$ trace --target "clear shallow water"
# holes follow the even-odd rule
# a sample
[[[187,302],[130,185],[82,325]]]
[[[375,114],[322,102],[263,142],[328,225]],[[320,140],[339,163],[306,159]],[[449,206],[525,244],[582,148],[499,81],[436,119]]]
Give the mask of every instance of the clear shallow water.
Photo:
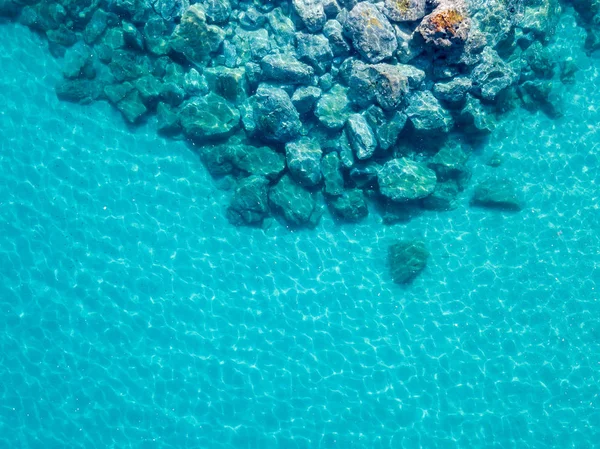
[[[600,135],[600,63],[578,51],[585,36],[565,17],[557,34],[570,37],[553,50],[573,55],[581,68],[575,86],[565,88],[565,117],[557,121],[516,110],[493,135],[489,145],[471,160],[475,182],[495,170],[522,184],[528,207],[517,215],[469,208],[470,190],[463,195],[461,207],[449,213],[427,213],[407,224],[384,228],[375,212],[362,224],[338,226],[326,215],[316,230],[291,233],[279,225],[265,231],[231,227],[223,216],[229,193],[217,190],[195,155],[184,144],[158,138],[151,124],[131,130],[106,103],[81,106],[58,102],[52,89],[60,74],[60,62],[50,58],[43,41],[18,25],[3,25],[0,52],[0,447],[229,448],[593,448],[600,442],[600,314],[597,286],[600,280],[600,203],[598,190]],[[393,285],[385,263],[387,247],[395,238],[424,238],[432,254],[427,270],[408,288]],[[493,151],[503,152],[505,163],[496,170],[484,165]]]

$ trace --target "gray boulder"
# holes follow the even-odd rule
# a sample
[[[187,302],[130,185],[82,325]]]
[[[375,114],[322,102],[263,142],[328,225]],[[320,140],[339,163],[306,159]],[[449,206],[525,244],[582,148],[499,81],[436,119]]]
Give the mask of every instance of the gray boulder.
[[[375,133],[379,146],[383,150],[387,150],[391,148],[396,144],[397,140],[407,121],[407,117],[404,113],[397,111],[390,116],[386,115],[379,107],[373,105],[365,111],[365,118]]]
[[[486,100],[495,100],[499,94],[518,81],[518,74],[507,63],[503,61],[495,50],[490,47],[486,47],[482,54],[482,62],[474,68],[471,77],[473,84],[472,93]]]
[[[316,103],[321,96],[322,91],[318,87],[312,86],[303,86],[296,89],[291,99],[293,104],[297,110],[301,115],[307,114],[313,110]]]
[[[465,105],[461,111],[459,118],[462,124],[470,126],[475,131],[486,133],[490,132],[494,129],[496,124],[494,116],[492,112],[488,112],[480,100],[467,93],[467,97]]]
[[[399,241],[389,247],[388,254],[388,262],[391,276],[395,283],[402,284],[407,284],[414,280],[425,268],[429,257],[429,253],[422,241]]]
[[[225,138],[231,135],[238,129],[240,121],[240,116],[239,111],[223,98],[213,93],[209,93],[206,97],[197,97],[189,100],[183,104],[179,113],[180,122],[184,132],[189,138],[200,140]]]
[[[246,100],[248,89],[249,91],[245,68],[230,68],[219,66],[211,68],[205,68],[203,72],[209,89],[235,104],[239,104]]]
[[[398,22],[411,21],[415,21],[424,17],[426,12],[427,0],[385,0],[383,10],[385,14],[390,20]]]
[[[313,33],[320,31],[325,23],[327,19],[324,9],[322,0],[292,0],[293,9],[300,18],[309,31]]]
[[[286,158],[287,166],[292,177],[300,184],[309,187],[318,185],[321,181],[321,166],[322,150],[317,140],[312,138],[302,137],[300,139],[290,142],[285,145]]]
[[[326,154],[322,159],[321,164],[321,170],[323,177],[325,187],[324,192],[329,195],[334,196],[342,194],[344,187],[344,182],[341,162],[337,151]]]
[[[174,51],[182,54],[192,63],[202,63],[209,59],[210,54],[217,51],[221,45],[225,37],[224,31],[216,25],[208,25],[204,8],[198,4],[194,4],[189,7],[183,15],[180,22],[175,29],[171,37],[170,43],[171,47]]]
[[[472,87],[472,83],[471,79],[465,76],[459,76],[447,82],[441,82],[434,84],[433,93],[436,98],[454,105],[462,103],[465,99],[467,94]]]
[[[377,141],[374,133],[363,115],[354,113],[350,115],[345,126],[346,135],[356,157],[360,160],[369,159],[373,154],[377,147]]]
[[[445,110],[439,102],[430,91],[417,91],[411,93],[408,98],[408,106],[405,111],[406,114],[417,131],[430,132],[447,132],[453,127],[453,119],[449,112]]]
[[[276,179],[285,169],[285,159],[284,155],[267,146],[255,146],[242,144],[232,145],[229,142],[223,146],[227,158],[236,169],[246,174],[263,176],[270,180]]]
[[[342,129],[351,113],[350,103],[347,96],[347,89],[337,83],[332,89],[321,97],[317,103],[315,110],[315,114],[320,123],[329,129],[335,130]]]
[[[132,90],[123,97],[116,105],[117,109],[121,112],[125,119],[130,123],[136,123],[147,111],[143,101],[138,91],[136,90]]]
[[[373,89],[376,102],[385,110],[392,110],[398,108],[404,99],[409,90],[409,84],[408,79],[405,75],[405,71],[401,66],[381,63],[369,66],[368,71],[368,76]]]
[[[504,210],[517,211],[521,210],[522,204],[515,186],[510,180],[503,178],[489,178],[482,181],[476,185],[472,199],[471,204],[478,206]]]
[[[289,96],[283,89],[261,84],[258,88],[256,94],[251,98],[252,110],[252,119],[255,125],[255,130],[258,131],[258,137],[268,141],[285,143],[297,137],[300,133],[302,126],[298,112],[293,105]]]
[[[330,69],[333,58],[333,54],[327,38],[321,34],[317,35],[298,33],[297,38],[297,50],[296,52],[300,60],[310,65],[314,68],[317,75],[321,75]]]
[[[298,184],[286,173],[275,185],[270,188],[268,196],[270,204],[273,210],[283,216],[287,223],[295,227],[303,225],[313,227],[318,223],[322,214],[321,210],[317,205],[313,194]]]
[[[230,223],[236,226],[245,225],[261,225],[268,212],[268,180],[260,176],[251,176],[241,180],[236,188],[232,199],[227,211],[227,217]]]
[[[367,2],[361,2],[352,8],[345,23],[345,29],[352,38],[352,42],[356,50],[370,63],[377,63],[392,57],[397,47],[397,41],[394,29],[388,20],[375,5]]]
[[[311,84],[314,74],[314,69],[310,66],[299,61],[292,54],[274,54],[265,56],[260,63],[263,73],[262,75],[264,80],[275,81],[288,84]]]
[[[336,20],[328,20],[323,28],[323,33],[328,40],[333,54],[336,57],[344,57],[348,55],[350,51],[350,46],[346,40],[343,34],[343,28],[341,24]]]
[[[381,194],[392,200],[401,202],[423,198],[429,195],[434,191],[437,180],[435,172],[423,164],[405,158],[389,160],[378,173],[378,181]]]
[[[446,145],[431,158],[427,165],[430,168],[436,172],[437,178],[441,181],[445,181],[451,179],[458,180],[462,183],[466,181],[470,176],[469,169],[465,166],[469,156],[461,149],[460,145],[455,144],[453,145]]]
[[[341,195],[327,197],[327,203],[333,215],[345,221],[356,222],[360,221],[368,215],[368,210],[363,191],[359,189],[353,189],[351,190],[344,190]]]

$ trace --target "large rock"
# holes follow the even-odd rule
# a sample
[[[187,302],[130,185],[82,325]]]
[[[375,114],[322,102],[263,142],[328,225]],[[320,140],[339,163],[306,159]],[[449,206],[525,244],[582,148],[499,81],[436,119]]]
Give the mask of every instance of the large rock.
[[[316,103],[321,96],[322,90],[314,86],[303,86],[296,89],[291,99],[293,104],[297,110],[301,114],[307,114],[313,110]]]
[[[274,54],[265,56],[260,63],[263,73],[263,79],[289,84],[310,84],[314,75],[314,69],[310,66],[299,61],[292,54]]]
[[[322,35],[315,35],[302,33],[298,33],[297,38],[297,54],[301,61],[311,65],[314,68],[317,75],[322,75],[328,71],[332,65],[333,55],[328,39]]]
[[[204,8],[199,4],[194,4],[189,7],[182,16],[181,21],[175,29],[171,37],[171,48],[175,51],[183,54],[191,63],[202,63],[208,60],[210,54],[217,51],[221,45],[225,37],[224,31],[217,26],[207,24],[206,16]]]
[[[359,3],[351,10],[345,23],[345,27],[352,39],[352,42],[356,50],[370,63],[377,63],[392,57],[397,47],[397,41],[394,29],[388,20],[375,5],[367,2]]]
[[[227,218],[232,224],[237,226],[244,225],[261,225],[268,212],[268,180],[260,176],[251,176],[241,180],[238,185],[227,211]]]
[[[390,199],[399,202],[419,199],[427,196],[433,192],[435,188],[437,180],[435,172],[424,165],[406,158],[401,158],[388,161],[378,173],[378,181],[381,194]]]
[[[285,145],[287,166],[293,178],[302,185],[310,187],[318,185],[321,181],[321,166],[322,150],[317,140],[312,138],[303,137],[299,139],[288,143]]]
[[[463,183],[470,177],[470,173],[466,165],[469,156],[463,151],[458,144],[445,146],[427,163],[428,167],[435,171],[437,176],[440,181],[445,181],[451,179],[457,180]]]
[[[329,129],[336,130],[343,128],[343,127],[351,113],[350,104],[347,95],[347,89],[337,83],[330,91],[326,93],[318,100],[315,111],[315,114],[320,123]]]
[[[495,50],[487,46],[482,53],[482,62],[474,68],[471,77],[473,84],[472,93],[486,100],[495,100],[501,92],[517,82],[518,78],[518,74],[507,63],[503,61]]]
[[[465,76],[460,76],[449,81],[436,83],[433,89],[433,93],[435,97],[452,105],[456,105],[463,102],[472,86],[472,82],[471,79]]]
[[[522,205],[515,186],[510,180],[503,178],[488,178],[476,185],[471,203],[477,206],[500,209],[503,210],[517,211],[521,209]]]
[[[337,217],[347,221],[356,222],[364,218],[368,215],[368,210],[363,191],[359,189],[353,189],[351,190],[345,190],[341,195],[328,197],[327,199],[327,203],[332,213]]]
[[[408,117],[417,131],[430,132],[447,132],[453,127],[453,119],[449,112],[445,110],[439,102],[430,91],[418,91],[410,94],[408,100],[409,105],[406,109],[405,112]]]
[[[373,154],[377,147],[377,141],[374,133],[364,116],[360,114],[351,114],[348,119],[345,127],[346,135],[356,157],[360,160],[369,159]]]
[[[269,201],[273,210],[281,214],[286,221],[291,225],[295,227],[305,225],[313,228],[318,222],[323,213],[317,205],[312,193],[308,191],[293,180],[287,173],[279,181],[276,185],[272,186],[269,192]]]
[[[398,108],[409,90],[409,83],[408,79],[405,75],[405,71],[402,66],[380,63],[368,67],[368,75],[371,81],[373,88],[376,102],[385,110],[392,110]]]
[[[457,197],[460,190],[456,181],[450,179],[450,181],[438,183],[433,193],[422,200],[422,207],[426,209],[441,211],[454,210],[457,206]]]
[[[420,19],[425,16],[427,3],[427,0],[385,0],[383,11],[390,20],[398,22],[411,21],[415,21]]]
[[[299,117],[299,114],[293,105],[289,96],[283,89],[261,84],[257,90],[256,94],[251,98],[252,108],[252,117],[258,137],[265,140],[275,142],[287,142],[294,139],[299,135],[302,128],[302,124]]]
[[[324,9],[322,0],[292,0],[292,5],[296,13],[301,19],[309,31],[314,33],[321,30],[327,19]]]
[[[229,0],[203,0],[207,18],[210,23],[214,23],[221,24],[227,23],[232,11],[231,5]]]
[[[263,176],[270,180],[276,179],[285,169],[285,158],[283,154],[279,153],[267,146],[254,146],[241,144],[237,145],[232,145],[228,143],[224,145],[227,156],[234,168],[246,174]]]
[[[365,113],[365,118],[375,133],[379,146],[383,150],[387,150],[391,148],[396,144],[397,140],[407,121],[407,117],[404,113],[397,111],[391,114],[391,117],[378,107],[372,104]]]
[[[321,170],[323,177],[325,186],[324,191],[326,194],[334,196],[340,195],[344,190],[344,181],[343,174],[341,169],[342,167],[339,155],[335,150],[323,156],[321,163]]]
[[[153,10],[163,19],[169,21],[173,21],[180,18],[184,13],[189,6],[189,0],[150,0]]]
[[[343,28],[341,24],[336,20],[328,20],[323,28],[323,33],[329,41],[330,47],[332,51],[334,56],[339,57],[344,57],[348,55],[350,51],[350,46],[346,40],[343,34]]]
[[[191,99],[182,105],[179,115],[181,125],[186,135],[190,138],[200,140],[225,138],[234,133],[239,128],[240,116],[239,111],[228,102],[216,94],[211,93],[204,97]]]
[[[400,241],[389,246],[388,255],[388,262],[392,279],[399,284],[405,284],[410,282],[423,271],[426,266],[427,261],[429,257],[429,253],[422,241]]]
[[[471,25],[466,6],[462,0],[447,0],[440,2],[437,8],[423,19],[417,29],[427,45],[439,50],[451,51],[453,50],[462,51],[468,38]]]

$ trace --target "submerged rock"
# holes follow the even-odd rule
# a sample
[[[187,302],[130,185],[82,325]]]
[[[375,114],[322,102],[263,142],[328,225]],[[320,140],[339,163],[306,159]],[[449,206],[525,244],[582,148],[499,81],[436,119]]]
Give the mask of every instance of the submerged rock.
[[[321,181],[321,164],[322,150],[317,140],[307,137],[303,137],[299,139],[288,143],[285,146],[287,166],[291,174],[297,182],[302,185],[310,187],[318,185]]]
[[[328,197],[327,200],[328,205],[332,213],[337,217],[346,221],[357,222],[364,218],[368,215],[368,210],[363,191],[359,189],[352,189],[350,190],[344,190],[341,195]]]
[[[328,92],[323,95],[316,104],[315,114],[320,123],[329,129],[335,130],[342,129],[351,113],[350,103],[347,96],[348,89],[338,84],[337,84]]]
[[[334,196],[342,194],[344,190],[344,180],[340,158],[337,152],[334,151],[327,154],[321,159],[321,170],[325,185],[324,192],[329,195]]]
[[[252,118],[259,133],[257,137],[269,141],[285,143],[297,137],[300,133],[302,126],[298,112],[295,108],[289,96],[283,89],[261,84],[256,93],[251,99],[252,109]]]
[[[374,133],[363,115],[359,114],[351,114],[348,119],[345,127],[346,135],[356,157],[360,160],[368,159],[372,156],[377,146],[377,141]]]
[[[201,140],[206,139],[218,139],[227,137],[234,133],[239,127],[240,117],[238,110],[220,96],[211,93],[206,96],[189,100],[183,104],[179,113],[180,122],[185,133],[189,138]]]
[[[388,262],[392,279],[399,284],[405,284],[410,282],[423,271],[426,266],[429,255],[424,243],[420,241],[400,241],[389,246],[388,255]]]
[[[313,194],[302,187],[293,180],[290,176],[286,174],[280,179],[278,183],[271,187],[269,191],[269,201],[273,209],[282,215],[285,220],[292,226],[304,226],[314,227],[318,222],[322,214],[321,210],[317,205]]]
[[[237,226],[244,225],[260,225],[268,214],[268,180],[260,176],[251,176],[241,180],[235,190],[234,195],[227,210],[227,217],[230,223]]]
[[[201,63],[205,61],[209,58],[210,54],[217,51],[225,38],[225,34],[223,30],[217,26],[208,24],[206,18],[205,9],[199,4],[194,4],[189,7],[182,16],[181,21],[177,26],[172,34],[170,43],[172,48],[175,52],[182,53],[191,63]]]
[[[406,158],[400,158],[388,161],[379,172],[377,177],[381,194],[392,200],[401,202],[423,198],[434,192],[437,180],[435,172],[424,165]]]
[[[507,63],[502,60],[496,51],[487,46],[482,53],[482,62],[474,68],[471,77],[473,84],[472,92],[476,95],[486,100],[495,100],[498,95],[518,80],[518,75]]]
[[[324,9],[322,0],[292,0],[292,5],[296,13],[300,17],[304,24],[310,32],[317,32],[321,30],[327,19]]]
[[[425,16],[426,12],[427,0],[385,0],[383,11],[390,20],[398,22],[415,21]]]
[[[350,12],[346,21],[345,27],[352,39],[352,42],[356,50],[370,63],[377,63],[392,57],[397,47],[397,40],[392,26],[388,20],[375,5],[367,2],[360,2]]]
[[[263,79],[284,83],[295,84],[310,84],[314,75],[314,69],[310,66],[299,61],[292,54],[275,54],[265,56],[260,62],[263,73]]]
[[[471,25],[466,6],[462,0],[447,0],[445,1],[440,1],[438,7],[430,14],[424,17],[417,30],[423,38],[426,43],[434,48],[448,52],[454,50],[461,52],[468,38]]]
[[[430,131],[447,132],[453,127],[453,119],[449,112],[445,110],[432,93],[428,91],[418,91],[410,94],[408,101],[409,105],[406,109],[405,112],[408,117],[417,131],[432,132]]]
[[[517,211],[521,210],[522,206],[521,201],[518,196],[516,188],[512,181],[504,178],[489,178],[476,185],[471,203],[477,206],[500,209],[504,210]]]

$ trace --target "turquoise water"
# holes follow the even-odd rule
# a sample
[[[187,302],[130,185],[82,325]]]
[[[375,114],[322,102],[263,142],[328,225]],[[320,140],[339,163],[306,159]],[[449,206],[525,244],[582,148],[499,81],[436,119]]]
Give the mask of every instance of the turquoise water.
[[[580,68],[574,86],[564,87],[564,117],[558,120],[516,109],[491,136],[490,143],[470,160],[475,182],[496,171],[521,184],[527,207],[518,214],[469,208],[470,188],[461,197],[461,205],[453,212],[428,212],[405,224],[383,227],[376,212],[361,224],[337,225],[327,213],[315,230],[291,232],[278,224],[264,231],[229,226],[224,213],[231,192],[219,191],[192,151],[183,143],[157,137],[152,123],[130,129],[107,103],[78,106],[57,101],[52,87],[60,78],[60,61],[50,57],[43,40],[19,25],[2,25],[0,58],[0,448],[600,448],[600,204],[598,184],[600,177],[600,61],[580,51],[585,36],[569,14],[563,16],[552,51],[572,55]],[[427,269],[408,287],[397,286],[390,279],[386,262],[387,246],[397,238],[423,238],[432,254]],[[495,151],[503,153],[504,165],[495,169],[484,164]]]

